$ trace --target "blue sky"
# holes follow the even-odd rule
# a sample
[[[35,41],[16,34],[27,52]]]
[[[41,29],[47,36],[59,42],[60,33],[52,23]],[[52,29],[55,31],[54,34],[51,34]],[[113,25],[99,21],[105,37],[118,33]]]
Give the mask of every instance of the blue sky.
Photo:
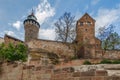
[[[120,0],[33,0],[0,0],[0,37],[3,37],[5,33],[6,34],[7,34],[20,39],[23,40],[24,40],[24,29],[23,22],[26,18],[31,12],[32,9],[34,9],[34,12],[41,26],[40,28],[39,37],[43,39],[47,39],[54,40],[55,36],[54,26],[54,22],[65,12],[71,12],[71,14],[75,16],[76,20],[80,18],[83,14],[87,12],[88,13],[96,20],[96,35],[98,31],[98,28],[112,24],[116,26],[115,31],[116,33],[117,31],[120,35]]]

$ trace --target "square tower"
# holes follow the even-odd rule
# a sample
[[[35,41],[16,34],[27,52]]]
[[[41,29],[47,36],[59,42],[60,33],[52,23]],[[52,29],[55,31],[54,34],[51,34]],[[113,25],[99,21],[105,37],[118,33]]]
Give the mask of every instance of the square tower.
[[[94,53],[95,53],[95,45],[94,47],[95,43],[95,20],[90,16],[88,16],[90,15],[86,13],[77,21],[76,28],[76,41],[80,49],[79,49],[78,53],[80,57],[85,58],[92,58]]]

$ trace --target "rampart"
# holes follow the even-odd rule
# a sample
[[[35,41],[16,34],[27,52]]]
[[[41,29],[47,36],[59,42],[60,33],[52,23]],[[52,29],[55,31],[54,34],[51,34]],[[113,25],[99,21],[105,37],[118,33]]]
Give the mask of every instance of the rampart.
[[[70,43],[66,43],[66,44],[62,42],[53,41],[47,40],[43,40],[39,39],[37,40],[33,40],[27,43],[28,44],[28,48],[35,49],[41,49],[46,51],[47,53],[47,51],[51,53],[54,53],[61,56],[66,57],[72,57],[74,53],[74,50],[71,44]]]
[[[53,66],[36,66],[32,65],[14,64],[7,63],[3,64],[2,70],[3,70],[2,74],[0,76],[0,80],[120,80],[120,71],[118,75],[118,72],[113,74],[111,73],[116,72],[112,70],[114,70],[118,71],[119,68],[117,67],[120,67],[120,65],[110,65],[112,66],[108,65],[86,65],[88,66],[84,65],[71,67],[66,67],[57,69]]]
[[[97,53],[96,51],[96,58],[103,59],[120,59],[120,50],[105,50],[107,51],[102,50],[101,51]]]

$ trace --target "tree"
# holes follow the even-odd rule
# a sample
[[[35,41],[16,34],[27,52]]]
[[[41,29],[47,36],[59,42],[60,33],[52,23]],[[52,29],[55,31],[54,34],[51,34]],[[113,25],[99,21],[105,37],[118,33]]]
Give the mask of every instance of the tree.
[[[106,38],[107,40],[107,38],[110,34],[114,32],[114,30],[115,26],[113,25],[109,25],[106,29],[106,26],[102,27],[101,26],[98,30],[98,38],[102,41],[104,41]]]
[[[75,38],[75,17],[70,15],[72,14],[70,13],[65,12],[63,15],[64,16],[62,16],[58,19],[59,20],[55,22],[55,26],[56,38],[57,41],[70,42],[72,42]]]
[[[22,44],[17,44],[16,46],[10,43],[8,46],[6,46],[3,44],[0,45],[0,61],[3,61],[1,62],[6,61],[13,61],[11,62],[18,61],[26,61],[27,57],[27,48],[24,44],[20,43]]]
[[[105,50],[113,50],[118,48],[116,47],[120,45],[120,43],[119,39],[120,39],[119,35],[115,32],[114,31],[115,26],[113,25],[108,26],[107,28],[105,27],[99,28],[99,37],[98,35],[99,38],[102,42],[102,48]]]
[[[112,50],[119,49],[116,47],[120,45],[120,35],[119,37],[118,33],[114,32],[115,33],[112,33],[108,36],[106,40],[107,44],[107,49]]]

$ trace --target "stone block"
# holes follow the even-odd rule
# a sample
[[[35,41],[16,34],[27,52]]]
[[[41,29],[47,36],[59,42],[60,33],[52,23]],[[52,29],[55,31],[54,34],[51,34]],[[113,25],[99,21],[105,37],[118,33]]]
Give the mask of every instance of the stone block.
[[[56,75],[56,73],[60,73],[61,71],[61,69],[57,69],[52,71],[55,73]]]
[[[37,71],[41,70],[41,66],[37,66],[39,67],[36,67],[36,71]]]
[[[105,77],[101,76],[96,76],[91,79],[93,80],[106,80]]]
[[[43,79],[50,79],[51,78],[51,74],[40,74],[42,80]]]
[[[87,71],[85,72],[81,72],[81,76],[95,76],[95,71]]]
[[[64,68],[63,67],[62,72],[74,72],[74,68],[70,67],[66,68]]]
[[[80,77],[81,75],[81,73],[79,72],[74,72],[72,76],[75,77]]]
[[[109,76],[105,79],[108,80],[120,80],[120,76]]]
[[[80,77],[79,80],[92,80],[92,77]]]
[[[96,76],[107,76],[108,74],[106,70],[97,70],[95,73]]]

